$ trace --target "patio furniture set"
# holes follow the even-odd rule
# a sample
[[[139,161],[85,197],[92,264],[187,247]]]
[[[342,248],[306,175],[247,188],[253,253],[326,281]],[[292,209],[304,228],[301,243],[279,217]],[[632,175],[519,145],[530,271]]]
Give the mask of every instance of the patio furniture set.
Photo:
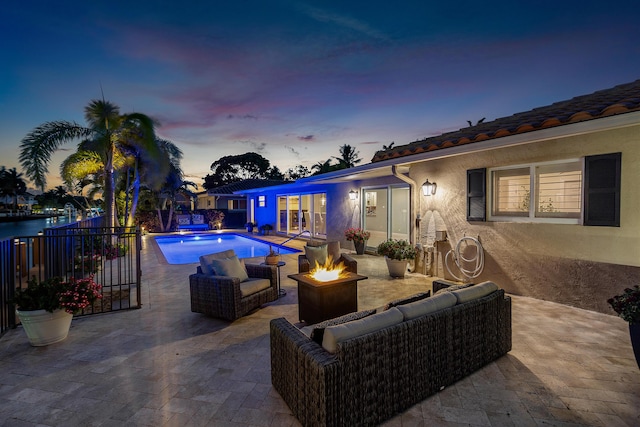
[[[330,302],[324,306],[329,307],[339,298],[351,299],[349,287],[357,289],[356,279],[352,284],[330,288],[340,289],[327,295],[308,295],[307,284],[298,282],[300,320],[306,321],[306,326],[300,328],[284,318],[273,319],[270,324],[271,378],[273,386],[302,424],[316,426],[377,425],[497,359],[511,350],[511,299],[492,282],[461,287],[442,280],[437,287],[442,289],[431,297],[430,291],[389,303],[381,308],[357,312],[357,304],[345,303],[338,311],[326,309],[329,315],[322,316],[323,299]],[[278,297],[277,271],[273,266],[244,264],[231,251],[201,257],[197,273],[190,276],[191,306],[192,311],[229,320],[234,320]],[[299,274],[290,276],[300,276],[308,272],[317,253],[312,249],[299,256]],[[348,263],[348,274],[357,276],[357,263],[350,256],[338,253],[337,259]]]

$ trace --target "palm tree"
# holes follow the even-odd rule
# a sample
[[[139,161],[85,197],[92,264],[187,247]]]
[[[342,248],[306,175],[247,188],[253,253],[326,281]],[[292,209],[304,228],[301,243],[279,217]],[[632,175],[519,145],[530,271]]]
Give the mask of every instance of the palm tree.
[[[159,191],[154,191],[157,197],[158,204],[156,205],[161,231],[167,231],[171,226],[174,209],[176,202],[176,196],[179,194],[184,194],[194,198],[194,193],[188,190],[189,186],[197,190],[197,185],[190,181],[185,181],[181,170],[172,163],[170,168],[171,170],[167,176],[163,186]],[[163,221],[161,211],[166,208],[169,204],[169,212],[166,227]]]
[[[333,156],[333,158],[337,159],[339,163],[339,169],[344,169],[353,167],[357,164],[361,162],[361,159],[357,156],[359,156],[359,152],[353,147],[348,144],[340,146],[339,151],[341,155],[340,157]]]
[[[107,226],[114,227],[116,223],[114,161],[121,144],[129,140],[134,136],[141,141],[155,141],[154,121],[144,114],[136,113],[121,115],[118,106],[107,101],[92,100],[85,109],[85,119],[88,126],[84,127],[74,122],[62,121],[47,122],[35,128],[23,139],[20,146],[21,150],[19,160],[28,177],[39,187],[44,191],[49,162],[53,153],[64,143],[80,139],[83,150],[92,151],[98,154],[104,166],[104,192]]]
[[[325,162],[320,161],[312,165],[312,170],[314,170],[315,171],[313,175],[317,175],[329,172],[336,170],[336,165],[332,165],[331,163],[331,159],[328,159],[324,161]]]
[[[6,169],[3,165],[0,170],[0,196],[11,196],[13,201],[13,209],[17,209],[17,196],[26,193],[26,184],[22,178],[23,174],[17,172],[16,168]]]

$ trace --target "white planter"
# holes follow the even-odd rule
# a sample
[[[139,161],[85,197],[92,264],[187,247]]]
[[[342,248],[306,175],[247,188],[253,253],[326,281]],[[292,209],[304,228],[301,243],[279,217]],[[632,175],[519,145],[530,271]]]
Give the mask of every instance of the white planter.
[[[57,310],[52,313],[45,310],[21,311],[16,309],[16,313],[19,317],[25,331],[32,346],[44,346],[64,340],[68,334],[73,316],[63,310]]]
[[[395,277],[404,278],[405,274],[407,270],[408,262],[407,260],[397,260],[391,259],[385,256],[385,260],[387,264],[388,270],[391,277]]]

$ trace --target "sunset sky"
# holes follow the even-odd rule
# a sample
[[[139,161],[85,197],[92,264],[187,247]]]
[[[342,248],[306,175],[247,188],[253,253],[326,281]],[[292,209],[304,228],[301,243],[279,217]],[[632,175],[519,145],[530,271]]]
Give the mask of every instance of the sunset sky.
[[[104,98],[120,106],[122,112],[143,112],[159,121],[158,135],[176,143],[184,152],[183,168],[188,178],[200,185],[212,162],[226,155],[256,151],[284,171],[299,164],[309,167],[338,153],[340,145],[351,144],[367,164],[377,150],[393,141],[399,145],[467,126],[467,121],[490,120],[640,79],[640,6],[630,0],[613,2],[587,1],[413,1],[206,1],[26,1],[5,3],[0,10],[0,165],[21,169],[18,160],[20,141],[31,129],[49,120],[74,120],[84,125],[83,110],[90,100]],[[67,143],[50,164],[49,188],[59,184],[59,162],[75,150],[75,145]]]

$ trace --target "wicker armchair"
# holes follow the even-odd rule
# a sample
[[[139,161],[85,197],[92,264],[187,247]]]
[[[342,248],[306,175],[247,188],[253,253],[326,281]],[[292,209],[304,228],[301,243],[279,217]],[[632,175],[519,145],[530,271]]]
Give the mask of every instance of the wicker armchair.
[[[334,264],[338,264],[342,262],[346,266],[346,271],[357,274],[357,262],[354,258],[349,255],[344,253],[340,253],[340,255],[337,259],[334,259]],[[310,271],[311,267],[309,260],[305,254],[298,255],[298,273],[306,273]],[[330,254],[332,251],[339,252],[339,242],[328,242]],[[320,244],[312,241],[307,244],[310,246],[317,246]],[[333,245],[337,245],[337,250],[335,248],[332,248]]]
[[[276,267],[269,266],[246,264],[247,273],[250,279],[266,279],[270,280],[270,287],[243,297],[242,295],[240,279],[236,277],[220,276],[212,276],[203,274],[202,268],[198,265],[196,274],[189,275],[191,303],[191,311],[231,321],[235,320],[266,303],[274,301],[278,298],[277,277]]]

